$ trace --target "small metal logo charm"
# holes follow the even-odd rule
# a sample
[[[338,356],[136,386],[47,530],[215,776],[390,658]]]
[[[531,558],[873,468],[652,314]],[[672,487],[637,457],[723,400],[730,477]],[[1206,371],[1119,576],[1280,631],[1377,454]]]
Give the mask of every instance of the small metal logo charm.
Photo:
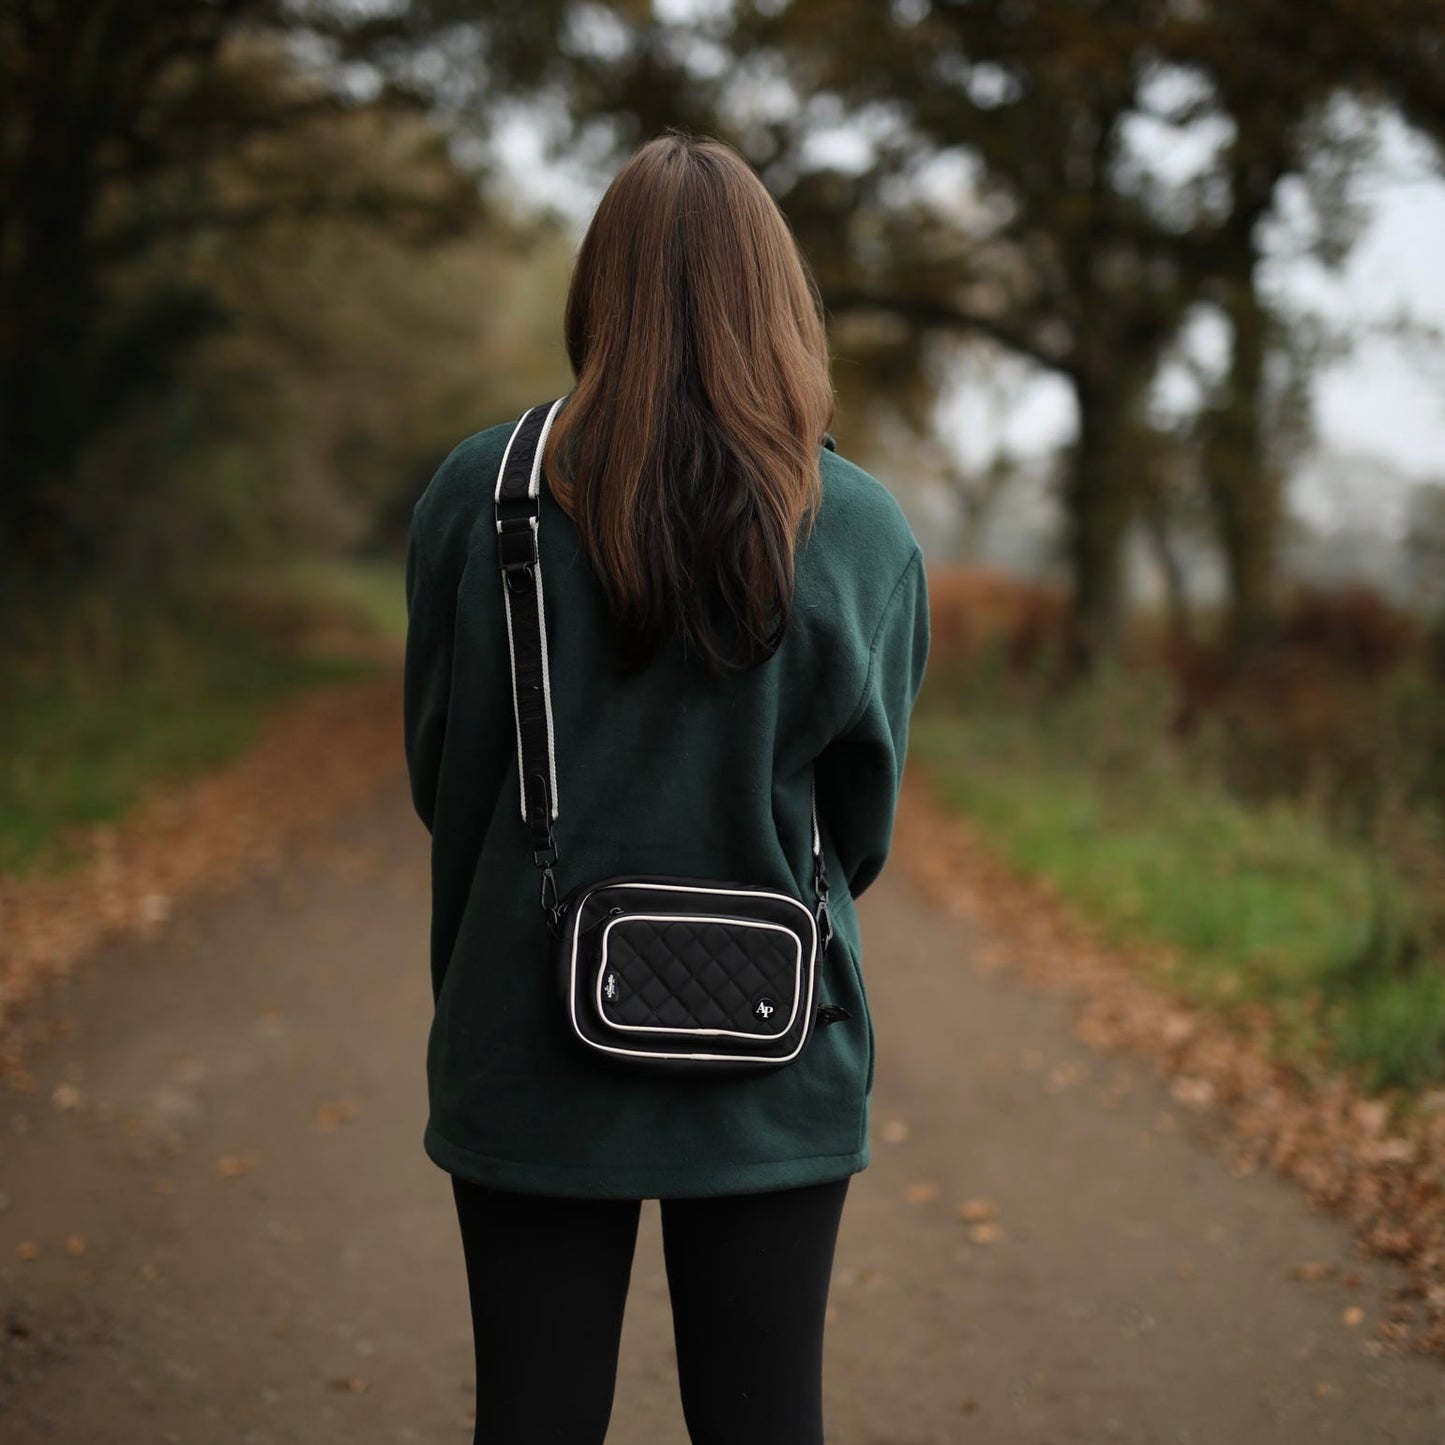
[[[606,997],[610,1000],[615,1000],[620,992],[618,983],[617,976],[614,972],[608,974],[605,982],[604,991]]]
[[[775,1011],[776,1006],[771,999],[765,997],[758,1000],[753,1011],[756,1017],[764,1021],[770,1018]]]

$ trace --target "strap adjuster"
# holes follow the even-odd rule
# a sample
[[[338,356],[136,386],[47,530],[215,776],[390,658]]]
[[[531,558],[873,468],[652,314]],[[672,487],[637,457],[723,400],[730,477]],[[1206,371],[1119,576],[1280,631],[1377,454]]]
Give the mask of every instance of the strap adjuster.
[[[531,514],[498,520],[498,551],[500,566],[509,587],[520,584],[522,575],[532,573],[539,559],[535,519]]]

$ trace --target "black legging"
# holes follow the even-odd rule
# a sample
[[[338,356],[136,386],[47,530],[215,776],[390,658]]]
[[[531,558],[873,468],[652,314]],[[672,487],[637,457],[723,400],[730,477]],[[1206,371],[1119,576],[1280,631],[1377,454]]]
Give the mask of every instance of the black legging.
[[[836,1239],[849,1178],[792,1189],[700,1199],[662,1199],[660,1205],[683,1412],[693,1445],[823,1445],[821,1386],[824,1318]],[[497,1191],[452,1176],[468,1276],[477,1366],[477,1413],[474,1445],[603,1445],[612,1409],[621,1330],[642,1201],[557,1198]]]

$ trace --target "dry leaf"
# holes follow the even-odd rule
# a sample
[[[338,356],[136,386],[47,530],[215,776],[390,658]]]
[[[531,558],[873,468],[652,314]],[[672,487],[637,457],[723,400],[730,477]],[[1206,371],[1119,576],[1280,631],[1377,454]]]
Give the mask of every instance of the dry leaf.
[[[16,1247],[16,1254],[19,1259],[26,1261],[31,1261],[39,1257],[41,1251],[38,1242],[27,1240],[18,1243]]]
[[[1330,1277],[1334,1271],[1334,1266],[1321,1262],[1308,1262],[1291,1266],[1288,1272],[1289,1277],[1304,1281],[1319,1281]]]
[[[1179,1278],[1184,1279],[1188,1279],[1194,1277],[1197,1272],[1197,1266],[1192,1262],[1185,1261],[1180,1263],[1177,1267],[1176,1271]]]
[[[84,1105],[86,1098],[84,1091],[72,1083],[62,1083],[55,1088],[52,1094],[52,1103],[57,1110],[66,1111],[78,1109]]]
[[[1342,1315],[1342,1323],[1349,1327],[1355,1327],[1364,1322],[1365,1312],[1362,1307],[1355,1305],[1347,1308]]]
[[[84,1235],[76,1233],[66,1237],[63,1248],[66,1254],[71,1257],[78,1257],[86,1253],[87,1247],[87,1241]]]
[[[973,1199],[961,1203],[958,1208],[959,1217],[968,1222],[980,1222],[992,1219],[996,1213],[996,1205],[991,1201],[980,1199]]]
[[[936,1182],[926,1181],[909,1183],[904,1192],[905,1200],[911,1204],[934,1202],[940,1195],[940,1187]]]
[[[325,1134],[336,1133],[342,1124],[355,1117],[360,1109],[359,1103],[352,1098],[344,1097],[336,1100],[324,1101],[317,1106],[315,1113],[315,1124],[318,1132]]]
[[[365,1393],[369,1388],[369,1382],[363,1376],[351,1376],[349,1377],[334,1377],[328,1383],[332,1390],[356,1394]]]
[[[970,1240],[975,1243],[984,1244],[992,1243],[998,1240],[1002,1234],[1001,1227],[995,1222],[988,1221],[972,1225],[968,1231]]]
[[[158,1177],[153,1180],[152,1191],[159,1195],[170,1195],[175,1193],[176,1187],[174,1181],[168,1177]]]
[[[910,1135],[910,1127],[906,1120],[899,1118],[891,1118],[883,1123],[880,1132],[883,1141],[892,1144],[904,1142]]]
[[[223,1178],[232,1178],[241,1176],[254,1170],[260,1164],[260,1153],[253,1150],[239,1153],[221,1156],[214,1165],[216,1176]]]
[[[1208,1107],[1215,1101],[1216,1093],[1214,1084],[1207,1079],[1182,1076],[1176,1077],[1171,1083],[1169,1090],[1170,1096],[1183,1106],[1195,1110],[1202,1110]]]

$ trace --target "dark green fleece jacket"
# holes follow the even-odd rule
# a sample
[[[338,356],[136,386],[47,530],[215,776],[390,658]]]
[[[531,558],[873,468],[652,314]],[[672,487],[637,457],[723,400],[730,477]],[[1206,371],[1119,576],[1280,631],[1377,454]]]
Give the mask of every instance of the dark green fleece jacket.
[[[628,681],[610,675],[603,594],[570,521],[543,485],[539,530],[556,738],[558,889],[615,874],[650,873],[738,879],[789,890],[811,903],[809,787],[813,765],[837,934],[821,966],[819,1000],[843,1005],[852,1017],[817,1028],[799,1059],[766,1075],[668,1079],[591,1055],[566,1029],[538,884],[518,805],[518,763],[504,613],[491,507],[495,477],[513,421],[464,440],[444,462],[414,509],[408,561],[405,744],[415,808],[432,837],[431,975],[436,1006],[426,1058],[430,1106],[423,1147],[441,1169],[494,1187],[561,1196],[660,1198],[752,1192],[836,1179],[867,1167],[874,1046],[854,899],[878,876],[888,854],[911,711],[928,658],[928,602],[921,550],[896,500],[879,481],[830,450],[820,448],[824,498],[813,532],[797,549],[794,611],[783,647],[765,663],[727,682],[711,681],[675,648]]]

